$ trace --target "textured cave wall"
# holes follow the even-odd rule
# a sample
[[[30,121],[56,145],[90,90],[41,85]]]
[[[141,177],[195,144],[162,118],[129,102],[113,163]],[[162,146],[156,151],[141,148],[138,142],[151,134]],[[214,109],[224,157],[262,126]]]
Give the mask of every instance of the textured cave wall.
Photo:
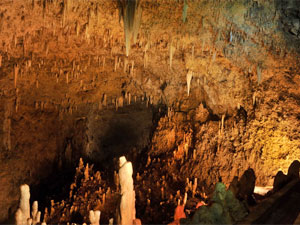
[[[175,126],[185,126],[189,117],[202,102],[215,120],[226,114],[228,118],[236,113],[237,106],[241,105],[254,120],[243,126],[243,131],[229,133],[232,123],[228,122],[227,131],[222,141],[209,135],[218,132],[218,121],[206,124],[190,122],[194,135],[195,142],[191,148],[199,149],[199,163],[206,161],[206,167],[191,174],[199,177],[211,170],[213,178],[206,183],[213,183],[221,173],[229,181],[233,175],[240,175],[239,171],[233,171],[229,177],[230,165],[241,171],[248,166],[255,167],[261,183],[268,183],[263,177],[279,169],[285,170],[290,161],[298,157],[299,139],[297,135],[299,121],[299,46],[300,42],[299,1],[271,1],[255,0],[221,1],[189,0],[184,23],[182,17],[184,2],[179,0],[175,1],[141,1],[142,14],[137,42],[132,44],[129,57],[125,56],[125,41],[123,27],[116,2],[103,0],[79,1],[70,0],[44,1],[31,0],[25,1],[17,0],[0,2],[0,90],[1,114],[0,123],[3,127],[1,136],[0,207],[0,221],[6,218],[10,206],[17,201],[18,185],[24,182],[36,183],[40,176],[51,172],[53,165],[74,160],[81,155],[99,155],[101,143],[109,146],[117,136],[108,136],[110,126],[120,129],[123,113],[109,113],[115,111],[115,102],[127,92],[144,107],[141,111],[137,105],[131,110],[137,114],[130,115],[131,108],[125,110],[125,121],[133,121],[129,127],[142,123],[141,129],[132,134],[133,139],[143,133],[133,145],[144,146],[150,127],[151,112],[145,108],[148,103],[156,104],[163,103],[185,116],[175,121]],[[189,70],[193,72],[190,96],[187,96],[186,77]],[[217,157],[205,152],[215,148],[216,142],[221,155]],[[180,137],[173,147],[164,149],[172,151],[180,145]],[[201,142],[210,142],[212,147],[200,146]],[[227,155],[231,161],[219,163]],[[234,139],[233,143],[226,139],[226,135]],[[192,168],[188,168],[179,175],[183,175]],[[252,100],[256,99],[255,109]],[[170,56],[173,64],[170,68]],[[167,124],[163,129],[169,129]]]

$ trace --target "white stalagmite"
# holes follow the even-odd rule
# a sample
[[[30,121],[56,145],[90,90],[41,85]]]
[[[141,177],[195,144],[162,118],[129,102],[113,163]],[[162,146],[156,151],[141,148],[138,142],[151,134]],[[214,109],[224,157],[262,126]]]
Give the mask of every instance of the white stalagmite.
[[[30,201],[29,203],[30,197],[30,189],[28,185],[26,184],[23,185],[22,184],[20,188],[21,192],[20,204],[19,206],[27,222],[28,217],[29,219],[30,217]]]
[[[118,224],[123,225],[132,225],[135,219],[135,193],[133,187],[133,177],[132,179],[133,172],[132,163],[127,161],[125,157],[126,156],[123,156],[119,158],[119,167],[120,165],[119,173],[119,177],[121,189],[121,195],[120,212]]]
[[[15,224],[18,225],[24,225],[27,224],[23,222],[25,222],[23,213],[22,212],[20,208],[16,211],[15,216]]]
[[[15,219],[16,225],[27,225],[27,220],[30,219],[30,202],[29,204],[30,197],[30,193],[29,186],[25,184],[20,186],[20,190],[21,194],[19,207],[15,215]]]
[[[38,202],[36,201],[34,201],[32,207],[32,213],[31,211],[32,221],[33,219],[32,224],[34,225],[38,223],[40,223],[40,218],[41,214],[38,210]]]
[[[99,225],[100,223],[100,219],[101,211],[97,210],[96,211],[90,210],[89,213],[89,219],[91,223],[91,225]]]
[[[188,74],[187,72],[187,78],[186,76],[187,82],[187,93],[189,97],[190,90],[190,86],[193,75],[193,72],[189,70]]]

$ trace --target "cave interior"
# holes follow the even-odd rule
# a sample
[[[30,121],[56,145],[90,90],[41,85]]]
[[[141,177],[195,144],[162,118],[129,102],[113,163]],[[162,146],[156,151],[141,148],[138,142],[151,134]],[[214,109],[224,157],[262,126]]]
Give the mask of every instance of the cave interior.
[[[294,0],[1,0],[0,6],[0,224],[32,225],[41,224],[118,224],[122,225],[161,224],[300,224],[300,90],[300,0]]]

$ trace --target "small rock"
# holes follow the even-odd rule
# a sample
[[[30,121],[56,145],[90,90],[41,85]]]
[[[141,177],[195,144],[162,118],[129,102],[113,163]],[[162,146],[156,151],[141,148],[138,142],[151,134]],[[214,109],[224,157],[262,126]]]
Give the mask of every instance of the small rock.
[[[246,170],[242,176],[239,181],[239,190],[238,197],[241,199],[247,200],[248,204],[249,203],[253,200],[252,196],[254,191],[256,177],[253,169],[249,168],[250,169]]]
[[[273,191],[275,192],[281,189],[288,181],[288,177],[281,171],[277,172],[277,173],[274,179],[273,187]]]
[[[195,113],[194,120],[198,122],[203,123],[207,121],[209,116],[209,111],[205,108],[204,107],[202,103],[201,103],[197,109],[196,109]]]
[[[289,179],[299,179],[299,175],[300,163],[298,160],[294,160],[296,161],[293,161],[288,170],[288,174],[287,175]]]

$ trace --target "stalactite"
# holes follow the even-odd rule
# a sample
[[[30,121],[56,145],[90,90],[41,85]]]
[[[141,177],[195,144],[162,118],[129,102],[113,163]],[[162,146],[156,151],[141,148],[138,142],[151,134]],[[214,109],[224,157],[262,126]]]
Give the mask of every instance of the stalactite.
[[[192,59],[194,62],[195,51],[195,47],[196,46],[192,45]]]
[[[189,97],[190,91],[190,86],[193,75],[193,72],[189,70],[186,76],[187,86],[187,93]]]
[[[17,65],[15,65],[14,68],[14,86],[16,89],[17,83],[19,70],[19,66]]]
[[[184,0],[184,4],[182,13],[182,17],[183,23],[185,23],[187,18],[187,13],[188,7],[187,0]]]
[[[69,73],[67,71],[66,76],[66,83],[69,84]]]
[[[214,63],[216,58],[216,50],[215,50],[212,57],[212,63]]]
[[[114,72],[116,72],[118,64],[118,58],[119,57],[115,56],[114,70]]]
[[[104,69],[106,61],[106,59],[104,55],[103,57],[103,69]]]
[[[221,120],[221,132],[223,135],[224,131],[224,124],[225,118],[225,114],[223,114]]]
[[[123,0],[118,0],[119,14],[121,19],[122,17],[124,24],[125,41],[126,51],[126,56],[128,56],[130,51],[130,47],[132,39],[135,43],[137,38],[137,37],[141,19],[142,11],[141,7],[140,0],[129,0],[121,1]]]
[[[147,52],[144,52],[144,68],[147,68],[148,61],[148,57]]]
[[[130,75],[133,76],[134,66],[134,61],[132,60],[131,62]]]
[[[258,64],[256,70],[257,68],[257,76],[258,84],[260,84],[262,79],[261,69],[259,65]]]
[[[170,70],[172,67],[173,56],[175,51],[175,47],[171,44],[170,46],[169,53],[170,57],[169,55],[169,60]]]

